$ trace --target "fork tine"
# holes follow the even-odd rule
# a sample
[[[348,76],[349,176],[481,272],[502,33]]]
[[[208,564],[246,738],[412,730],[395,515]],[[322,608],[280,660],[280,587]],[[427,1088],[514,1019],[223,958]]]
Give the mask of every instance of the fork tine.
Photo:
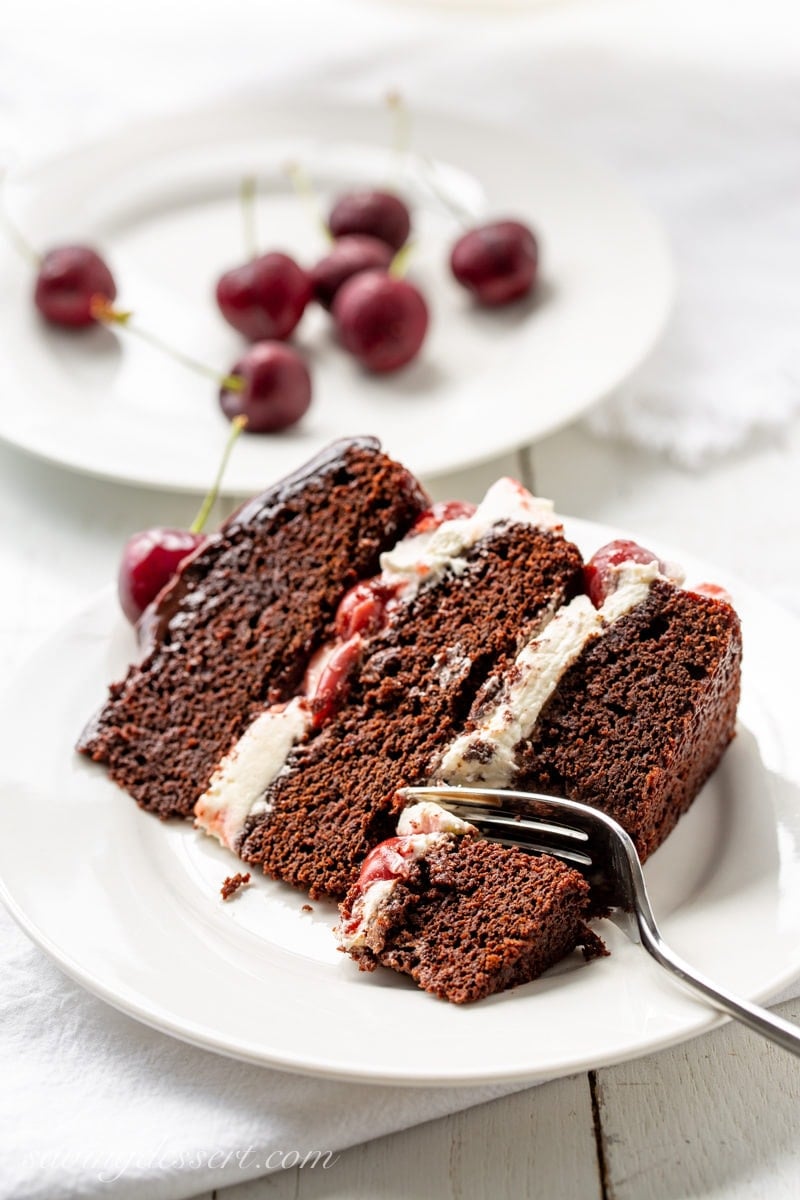
[[[546,855],[555,857],[580,871],[594,875],[595,867],[590,856],[579,851],[535,840],[535,834],[525,828],[524,824],[516,826],[514,834],[506,834],[502,827],[496,827],[492,820],[479,819],[473,822],[481,834],[488,840],[512,848],[517,848],[536,855]],[[529,837],[529,832],[534,836]]]
[[[481,829],[485,828],[496,838],[506,836],[510,842],[524,840],[528,842],[532,839],[541,841],[548,848],[543,852],[568,855],[576,861],[591,862],[588,852],[588,838],[586,834],[566,827],[490,810],[461,805],[456,801],[444,800],[444,804],[450,812]]]
[[[628,907],[627,898],[616,885],[608,867],[612,859],[607,824],[615,824],[604,815],[575,802],[538,794],[489,789],[429,786],[399,789],[397,794],[408,800],[431,799],[474,825],[486,839],[539,855],[552,855],[582,873],[590,884],[595,902],[602,909],[618,906]]]
[[[579,803],[541,794],[516,792],[497,789],[436,786],[398,788],[398,795],[409,800],[429,799],[443,803],[448,807],[454,803],[486,810],[501,809],[510,814],[518,814],[528,820],[542,820],[581,841],[597,832],[598,822],[603,817],[597,811]]]
[[[576,802],[537,794],[498,790],[443,787],[400,788],[398,794],[409,800],[427,798],[440,801],[444,807],[466,817],[489,839],[535,853],[549,853],[581,871],[590,885],[594,916],[608,915],[611,909],[622,909],[632,915],[623,930],[681,983],[720,1009],[800,1057],[800,1030],[786,1020],[719,987],[676,955],[664,941],[651,906],[636,846],[622,827],[606,814]]]

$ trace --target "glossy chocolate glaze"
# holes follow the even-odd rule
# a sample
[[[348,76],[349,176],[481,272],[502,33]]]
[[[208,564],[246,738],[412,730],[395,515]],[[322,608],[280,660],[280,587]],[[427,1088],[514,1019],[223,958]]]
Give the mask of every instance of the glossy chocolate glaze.
[[[380,555],[408,531],[428,505],[427,496],[406,469],[382,453],[376,440],[360,438],[334,444],[311,462],[244,505],[196,554],[181,564],[177,579],[157,597],[145,627],[149,652],[112,688],[98,718],[84,733],[78,748],[98,763],[145,808],[162,817],[188,816],[216,766],[266,704],[282,702],[296,694],[313,655],[333,628],[339,603],[350,586],[377,573]]]
[[[159,643],[164,641],[172,621],[183,608],[190,596],[192,605],[205,603],[205,595],[194,566],[198,562],[203,563],[225,544],[230,536],[244,527],[270,520],[281,506],[285,505],[313,479],[337,469],[353,451],[381,451],[380,441],[370,435],[336,440],[306,463],[256,496],[246,501],[227,519],[216,533],[210,535],[198,549],[184,560],[174,578],[160,593],[142,616],[137,629],[142,657],[151,653]],[[428,499],[409,473],[409,487],[419,492],[424,502]]]

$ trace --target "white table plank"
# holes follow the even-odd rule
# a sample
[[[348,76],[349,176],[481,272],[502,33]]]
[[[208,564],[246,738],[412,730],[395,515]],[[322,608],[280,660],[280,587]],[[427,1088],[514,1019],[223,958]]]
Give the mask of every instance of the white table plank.
[[[371,1200],[403,1196],[431,1200],[487,1200],[491,1197],[579,1197],[583,1200],[601,1200],[589,1090],[585,1074],[552,1082],[405,1132],[388,1136],[343,1152],[333,1166],[291,1170],[217,1192],[217,1200]]]
[[[602,1126],[608,1200],[677,1200],[678,1196],[702,1200],[748,1200],[765,1196],[772,1200],[796,1200],[800,1183],[800,1140],[797,1133],[800,1114],[800,1065],[797,1059],[732,1022],[711,1034],[658,1055],[603,1070],[598,1077],[597,1096]],[[779,1011],[788,1018],[800,1022],[800,999],[782,1005]]]

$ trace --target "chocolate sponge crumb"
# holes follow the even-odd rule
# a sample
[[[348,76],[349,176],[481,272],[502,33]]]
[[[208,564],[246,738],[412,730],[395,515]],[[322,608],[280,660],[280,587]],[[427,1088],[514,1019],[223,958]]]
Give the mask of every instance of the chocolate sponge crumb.
[[[250,871],[246,873],[238,873],[225,879],[220,890],[223,901],[226,901],[233,897],[241,888],[249,884],[251,877]]]

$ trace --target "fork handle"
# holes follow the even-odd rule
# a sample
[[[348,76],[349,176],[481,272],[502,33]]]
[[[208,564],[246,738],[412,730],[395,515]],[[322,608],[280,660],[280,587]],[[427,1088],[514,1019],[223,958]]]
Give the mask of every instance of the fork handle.
[[[649,924],[644,914],[640,914],[638,925],[643,946],[657,962],[679,980],[688,989],[701,995],[719,1009],[768,1039],[800,1057],[800,1027],[790,1022],[762,1007],[740,999],[714,984],[682,960],[663,940],[655,923]]]

